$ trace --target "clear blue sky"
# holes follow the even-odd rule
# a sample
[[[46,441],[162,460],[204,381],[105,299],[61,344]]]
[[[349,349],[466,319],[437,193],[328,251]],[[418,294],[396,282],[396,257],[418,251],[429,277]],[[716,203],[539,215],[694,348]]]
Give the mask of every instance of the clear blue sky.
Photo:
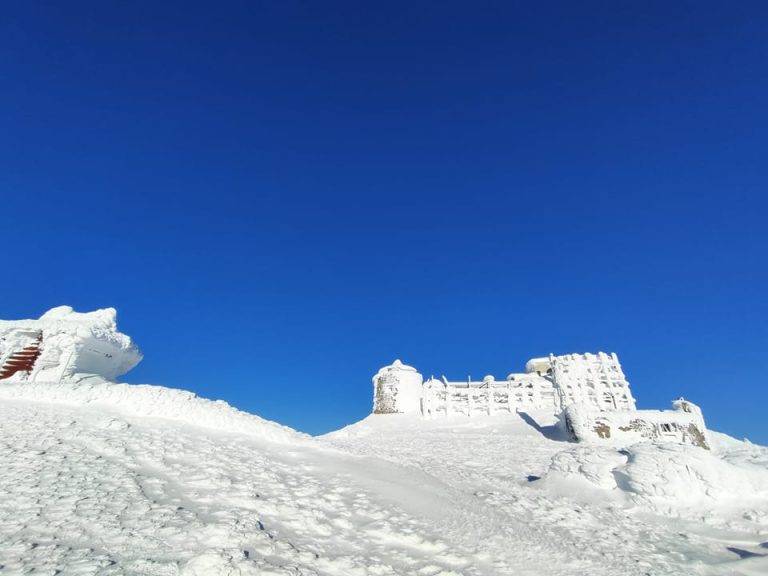
[[[384,3],[48,3],[5,5],[0,27],[0,167],[2,270],[0,318],[36,317],[52,305],[69,304],[80,310],[115,306],[121,328],[135,338],[146,358],[126,379],[186,388],[315,434],[362,418],[371,408],[371,374],[398,356],[429,374],[458,378],[515,372],[533,355],[602,350],[618,352],[641,406],[662,408],[681,394],[701,404],[711,427],[768,444],[767,193],[768,169],[768,9],[764,3],[653,2],[619,7],[614,2]]]

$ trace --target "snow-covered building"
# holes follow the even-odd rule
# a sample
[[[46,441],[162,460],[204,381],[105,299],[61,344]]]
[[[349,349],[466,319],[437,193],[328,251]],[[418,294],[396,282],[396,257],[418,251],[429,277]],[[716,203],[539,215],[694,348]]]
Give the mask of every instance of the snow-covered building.
[[[102,309],[87,313],[78,313],[68,306],[60,306],[47,312],[37,320],[0,321],[0,385],[5,381],[24,381],[55,382],[78,375],[97,375],[111,381],[130,370],[142,359],[142,355],[128,336],[119,332],[116,326],[116,312],[114,308]]]
[[[400,413],[419,413],[421,409],[421,404],[423,377],[415,368],[405,365],[398,359],[388,366],[382,367],[373,378],[374,394],[373,413],[377,414]]]
[[[497,412],[514,412],[528,409],[555,408],[555,393],[552,381],[536,374],[509,374],[505,380],[497,380],[492,376],[487,376],[481,381],[449,381],[444,377],[440,379],[431,378],[423,384],[421,403],[421,413],[426,416],[461,414],[469,416],[477,414],[491,414]]]
[[[411,413],[429,417],[459,415],[472,416],[485,414],[526,412],[532,410],[545,410],[559,416],[570,437],[577,441],[601,441],[611,438],[615,441],[644,440],[660,441],[669,440],[707,448],[706,430],[700,409],[694,404],[682,399],[675,402],[673,411],[637,411],[635,400],[617,355],[598,352],[533,358],[526,363],[524,373],[511,373],[503,381],[487,375],[482,381],[450,381],[444,377],[424,380],[416,369],[402,364],[399,360],[379,370],[374,379],[374,414]]]
[[[458,414],[470,415],[503,411],[513,412],[528,409],[551,409],[557,413],[572,403],[586,404],[600,410],[634,410],[635,402],[617,356],[600,352],[596,354],[572,354],[528,360],[525,373],[511,373],[503,381],[489,375],[481,381],[449,381],[445,377],[424,381],[416,369],[404,365],[398,360],[390,366],[383,367],[374,377],[374,413],[420,413],[426,416]]]
[[[573,403],[593,406],[605,411],[620,410],[634,410],[636,404],[616,353],[608,354],[602,352],[595,354],[568,354],[560,356],[549,355],[549,369],[548,373],[557,392],[557,402],[560,410]]]
[[[699,407],[685,399],[681,398],[673,402],[673,410],[641,410],[601,411],[592,409],[582,404],[571,404],[561,413],[561,421],[570,438],[578,442],[631,444],[640,441],[671,442],[696,446],[708,449],[705,424]]]

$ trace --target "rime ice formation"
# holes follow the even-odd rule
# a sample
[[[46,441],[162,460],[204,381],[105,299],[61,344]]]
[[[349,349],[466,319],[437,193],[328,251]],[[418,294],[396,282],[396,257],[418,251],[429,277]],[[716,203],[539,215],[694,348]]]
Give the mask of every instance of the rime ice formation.
[[[452,382],[443,377],[439,380],[433,378],[423,381],[417,370],[398,361],[381,369],[374,377],[374,414],[416,413],[426,417],[459,415],[472,416],[484,414],[524,412],[543,409],[559,416],[563,426],[574,441],[626,443],[641,441],[672,441],[708,449],[704,419],[698,406],[681,398],[673,404],[674,411],[639,411],[617,355],[600,352],[535,358],[526,362],[526,373],[512,373],[503,381],[488,375],[481,381]]]
[[[68,306],[61,306],[50,310],[36,320],[0,321],[0,381],[55,382],[78,375],[98,375],[110,381],[132,369],[142,358],[141,354],[128,336],[119,332],[116,326],[116,312],[114,308],[102,309],[87,313],[78,313]]]

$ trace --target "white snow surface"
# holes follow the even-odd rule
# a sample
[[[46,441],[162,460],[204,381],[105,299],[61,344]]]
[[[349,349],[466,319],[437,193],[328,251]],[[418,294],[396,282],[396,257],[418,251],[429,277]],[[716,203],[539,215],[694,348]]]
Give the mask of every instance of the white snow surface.
[[[241,434],[275,442],[296,442],[308,437],[292,429],[236,409],[223,401],[214,401],[198,397],[193,392],[150,385],[120,384],[106,381],[98,377],[86,377],[80,380],[57,383],[12,383],[0,385],[0,400],[20,399],[55,403],[78,407],[90,407],[102,413],[139,417],[156,417],[220,431]]]
[[[33,383],[0,385],[0,574],[5,574],[376,576],[615,575],[768,574],[768,449],[712,432],[713,452],[683,446],[639,444],[623,448],[574,444],[563,440],[551,414],[542,413],[428,420],[408,415],[378,415],[321,438],[312,438],[228,406],[162,387],[116,384],[92,378],[55,384]]]

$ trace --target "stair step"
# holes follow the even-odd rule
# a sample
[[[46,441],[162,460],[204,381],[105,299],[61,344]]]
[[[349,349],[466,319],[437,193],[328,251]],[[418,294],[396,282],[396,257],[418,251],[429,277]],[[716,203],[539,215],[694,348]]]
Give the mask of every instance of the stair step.
[[[41,353],[40,344],[42,341],[42,333],[40,333],[35,343],[26,346],[20,350],[14,352],[8,357],[0,370],[0,380],[5,379],[19,372],[31,372],[35,364]]]

